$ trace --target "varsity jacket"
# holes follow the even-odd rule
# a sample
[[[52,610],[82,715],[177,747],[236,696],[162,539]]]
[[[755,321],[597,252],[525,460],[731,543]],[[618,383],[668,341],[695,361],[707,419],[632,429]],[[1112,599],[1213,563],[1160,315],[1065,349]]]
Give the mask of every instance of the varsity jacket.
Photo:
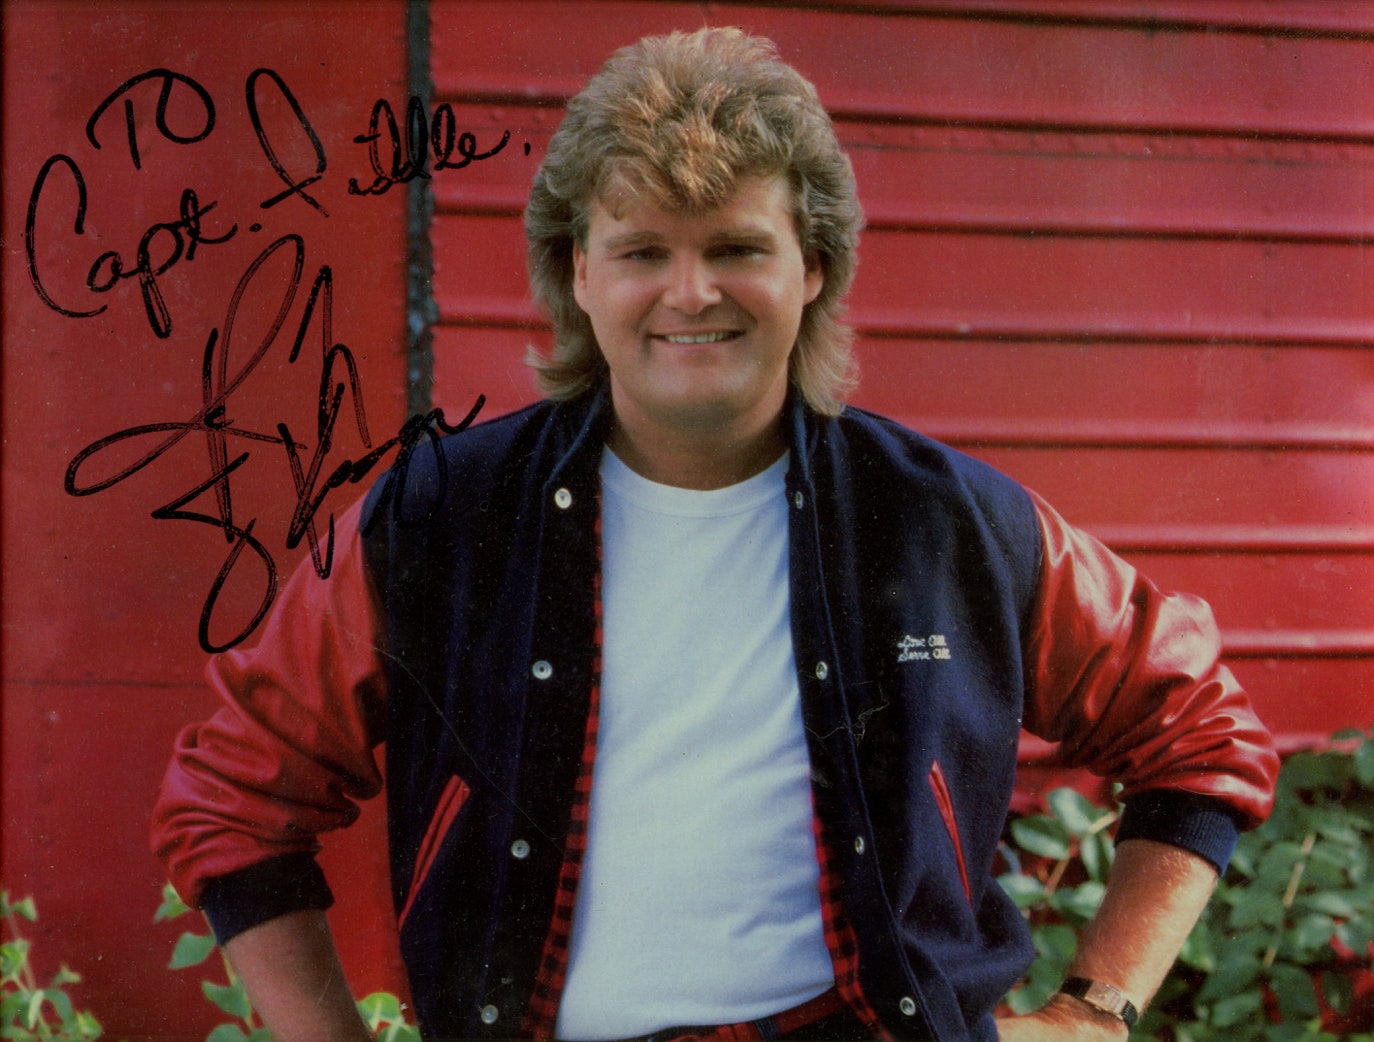
[[[1219,637],[1204,603],[1165,594],[1008,477],[893,422],[855,408],[828,419],[791,400],[787,408],[791,628],[818,820],[835,859],[864,997],[894,1037],[995,1040],[991,1012],[1033,957],[1025,921],[992,878],[1015,772],[1020,728],[1060,744],[1062,760],[1120,780],[1125,807],[1117,839],[1146,836],[1188,848],[1224,868],[1238,831],[1267,814],[1277,762],[1268,736],[1220,657]],[[222,655],[210,672],[227,705],[210,723],[183,732],[154,817],[154,842],[182,896],[204,906],[220,940],[277,913],[329,904],[328,888],[313,860],[317,832],[348,823],[381,782],[371,751],[384,738],[393,896],[416,1009],[427,1038],[512,1037],[525,1017],[550,923],[583,747],[597,649],[598,465],[611,414],[604,390],[564,404],[542,403],[414,451],[373,488],[361,510],[361,553],[344,551],[333,579],[296,575],[255,650]]]

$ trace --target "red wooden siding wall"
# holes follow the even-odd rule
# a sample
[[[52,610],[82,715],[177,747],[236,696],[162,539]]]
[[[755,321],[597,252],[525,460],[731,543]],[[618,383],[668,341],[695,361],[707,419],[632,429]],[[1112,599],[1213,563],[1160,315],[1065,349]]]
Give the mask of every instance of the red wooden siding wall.
[[[989,460],[1045,495],[1066,515],[1126,554],[1164,586],[1192,590],[1211,600],[1223,625],[1228,658],[1289,747],[1374,718],[1374,266],[1368,260],[1374,205],[1374,4],[1240,3],[1004,2],[784,5],[637,3],[435,5],[433,69],[438,93],[476,126],[507,127],[532,146],[527,169],[493,164],[474,177],[437,180],[435,400],[455,408],[481,389],[501,408],[531,396],[520,358],[537,322],[525,288],[519,218],[525,188],[564,97],[599,66],[610,46],[676,27],[734,23],[766,35],[816,83],[853,158],[869,222],[852,302],[864,379],[854,399]]]
[[[1221,618],[1230,661],[1289,746],[1374,719],[1374,272],[1374,2],[1023,0],[805,5],[433,1],[431,44],[436,95],[484,150],[512,133],[499,157],[435,175],[433,402],[460,416],[482,392],[489,417],[533,398],[523,348],[548,339],[526,292],[519,208],[563,102],[614,48],[649,32],[731,22],[768,35],[818,86],[854,159],[869,220],[852,307],[865,377],[856,399],[1001,465],[1169,585],[1207,596]],[[0,882],[40,900],[35,956],[49,970],[62,958],[87,974],[81,995],[117,1038],[193,1036],[208,1022],[195,975],[163,971],[177,927],[150,927],[161,871],[144,849],[148,809],[175,730],[212,708],[202,689],[194,620],[226,546],[212,530],[150,520],[148,513],[207,476],[203,441],[189,440],[149,470],[93,498],[64,494],[62,474],[80,448],[123,427],[195,414],[206,331],[222,322],[232,282],[270,237],[295,231],[307,239],[307,278],[326,261],[336,275],[335,337],[356,348],[374,433],[395,431],[407,396],[402,190],[376,200],[348,196],[347,178],[368,176],[360,135],[375,99],[405,100],[405,9],[400,3],[23,3],[5,4],[3,791]],[[41,212],[45,278],[80,301],[85,268],[102,249],[131,250],[149,223],[175,218],[177,192],[190,185],[249,230],[161,277],[179,328],[166,342],[151,338],[132,283],[94,320],[62,319],[30,289],[22,247],[28,194],[41,163],[55,152],[71,153],[87,173],[92,202],[84,240],[71,236],[72,189],[57,181]],[[355,990],[397,984],[381,865],[380,805],[324,852],[341,904],[332,915]],[[140,96],[141,171],[85,141],[84,120],[122,79],[160,65],[195,76],[220,105],[220,126],[204,143],[173,147],[152,125],[156,85]],[[297,199],[257,213],[274,182],[244,116],[244,78],[258,66],[279,69],[310,116],[331,160],[317,193],[334,215],[324,220]],[[314,370],[271,357],[236,397],[233,420],[248,429],[312,431]],[[253,476],[235,489],[240,516],[280,527],[294,500],[284,459],[254,446]],[[314,164],[305,141],[278,137],[293,170]],[[172,128],[184,130],[195,110],[173,107]]]
[[[367,199],[348,194],[348,178],[371,181],[366,148],[354,143],[379,97],[405,109],[405,10],[395,3],[302,3],[297,0],[202,3],[19,1],[4,6],[3,695],[0,886],[36,897],[41,920],[28,932],[43,981],[64,961],[86,977],[76,994],[115,1039],[200,1038],[223,1017],[200,996],[201,969],[172,973],[165,968],[184,923],[152,925],[164,876],[147,848],[149,811],[178,729],[216,709],[201,680],[205,658],[196,639],[202,603],[230,548],[223,534],[204,524],[149,516],[213,475],[205,434],[195,431],[127,480],[79,499],[62,489],[67,465],[89,444],[135,425],[190,422],[202,409],[201,361],[213,328],[230,378],[245,367],[287,292],[290,246],[274,253],[246,293],[231,334],[227,320],[233,290],[256,257],[281,235],[299,235],[303,245],[301,282],[284,327],[261,362],[228,398],[225,420],[235,428],[271,435],[285,421],[309,460],[316,448],[323,305],[295,364],[286,359],[320,265],[333,269],[332,335],[353,350],[372,435],[382,441],[403,421],[405,382],[405,190]],[[157,277],[173,327],[165,339],[153,334],[135,278],[100,296],[86,289],[86,272],[102,252],[116,250],[133,269],[139,240],[153,224],[178,221],[185,187],[198,194],[205,238],[233,237],[201,245]],[[296,494],[282,446],[232,436],[227,453],[251,455],[231,476],[233,517],[271,550],[283,579],[305,551],[283,549]],[[99,149],[86,137],[86,121],[124,81],[161,67],[195,81],[214,104],[213,128],[200,140],[180,143],[158,129],[159,76],[121,94],[95,125]],[[332,853],[341,887],[373,893],[362,909],[376,921],[384,905],[384,850],[371,820]],[[248,113],[247,86],[256,82],[260,119],[279,162],[296,178],[314,175],[318,157],[274,81],[257,69],[271,69],[289,89],[318,137],[328,168],[307,190],[329,217],[296,196],[262,207],[285,188],[258,143]],[[70,156],[88,188],[84,225],[74,228],[79,196],[70,168],[59,162],[38,195],[33,238],[39,278],[53,299],[74,310],[106,309],[89,319],[66,318],[44,305],[31,285],[25,253],[25,214],[40,171],[52,155]],[[266,578],[253,553],[245,551],[217,611],[212,636],[224,641],[251,617]],[[171,136],[194,139],[209,123],[203,101],[180,79],[168,94],[165,123]],[[82,486],[110,476],[155,448],[168,432],[116,444],[79,471]],[[351,965],[360,980],[383,975],[388,937],[351,929]],[[348,399],[327,466],[361,454]],[[149,241],[155,267],[175,251],[166,230]],[[131,101],[140,164],[130,154],[123,100]],[[215,496],[207,492],[184,509],[214,515]],[[336,492],[326,509],[342,509],[357,488]]]

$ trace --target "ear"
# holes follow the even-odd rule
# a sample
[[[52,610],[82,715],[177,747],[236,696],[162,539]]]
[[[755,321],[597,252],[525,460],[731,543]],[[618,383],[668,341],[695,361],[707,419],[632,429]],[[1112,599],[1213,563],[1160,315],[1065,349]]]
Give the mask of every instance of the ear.
[[[587,310],[583,302],[586,291],[586,277],[587,255],[578,242],[575,239],[572,246],[573,274],[572,286],[574,298],[578,305],[584,312]]]
[[[807,252],[804,256],[805,271],[804,276],[804,304],[809,304],[813,302],[822,290],[825,279],[824,269],[819,253],[813,250]]]

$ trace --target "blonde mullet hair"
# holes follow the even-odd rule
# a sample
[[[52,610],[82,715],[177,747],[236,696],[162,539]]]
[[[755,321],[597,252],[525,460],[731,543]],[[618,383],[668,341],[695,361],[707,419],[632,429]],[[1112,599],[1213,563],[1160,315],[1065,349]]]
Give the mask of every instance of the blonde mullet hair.
[[[729,201],[742,178],[782,176],[790,184],[796,230],[803,254],[818,259],[825,279],[818,297],[804,308],[789,378],[813,409],[828,416],[838,414],[856,379],[851,330],[843,320],[843,301],[853,279],[862,218],[852,170],[813,86],[779,57],[771,41],[731,28],[706,28],[695,32],[649,37],[618,51],[571,101],[533,183],[525,218],[529,274],[534,300],[554,323],[555,343],[551,356],[529,351],[540,390],[550,399],[570,399],[601,383],[608,371],[588,319],[573,296],[573,243],[585,248],[591,201],[628,192],[675,210],[702,214]]]

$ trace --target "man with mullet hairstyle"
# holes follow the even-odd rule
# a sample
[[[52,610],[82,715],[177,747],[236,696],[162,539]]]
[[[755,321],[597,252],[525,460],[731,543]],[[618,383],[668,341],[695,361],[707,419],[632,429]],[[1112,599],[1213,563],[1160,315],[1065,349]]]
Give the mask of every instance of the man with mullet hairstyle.
[[[322,583],[305,567],[280,597],[256,647],[216,657],[208,674],[226,706],[180,737],[155,816],[154,843],[181,895],[205,913],[276,1040],[364,1039],[322,913],[333,899],[314,857],[318,833],[347,824],[383,784],[373,749],[385,740],[392,885],[403,955],[425,1038],[1122,1040],[1168,970],[1243,829],[1267,814],[1277,765],[1269,738],[1219,655],[1219,636],[1204,603],[1160,590],[1009,477],[882,417],[842,404],[854,378],[842,305],[854,274],[861,215],[850,165],[813,88],[763,40],[729,28],[644,39],[617,53],[573,100],[534,182],[525,219],[533,293],[555,325],[553,354],[533,357],[545,401],[449,438],[339,521],[334,577]],[[1034,958],[1025,922],[993,876],[1023,726],[1124,787],[1117,855],[1100,913],[1083,932],[1065,988],[1034,1014],[999,1019],[994,1011]],[[424,521],[407,519],[400,503],[428,505]]]

